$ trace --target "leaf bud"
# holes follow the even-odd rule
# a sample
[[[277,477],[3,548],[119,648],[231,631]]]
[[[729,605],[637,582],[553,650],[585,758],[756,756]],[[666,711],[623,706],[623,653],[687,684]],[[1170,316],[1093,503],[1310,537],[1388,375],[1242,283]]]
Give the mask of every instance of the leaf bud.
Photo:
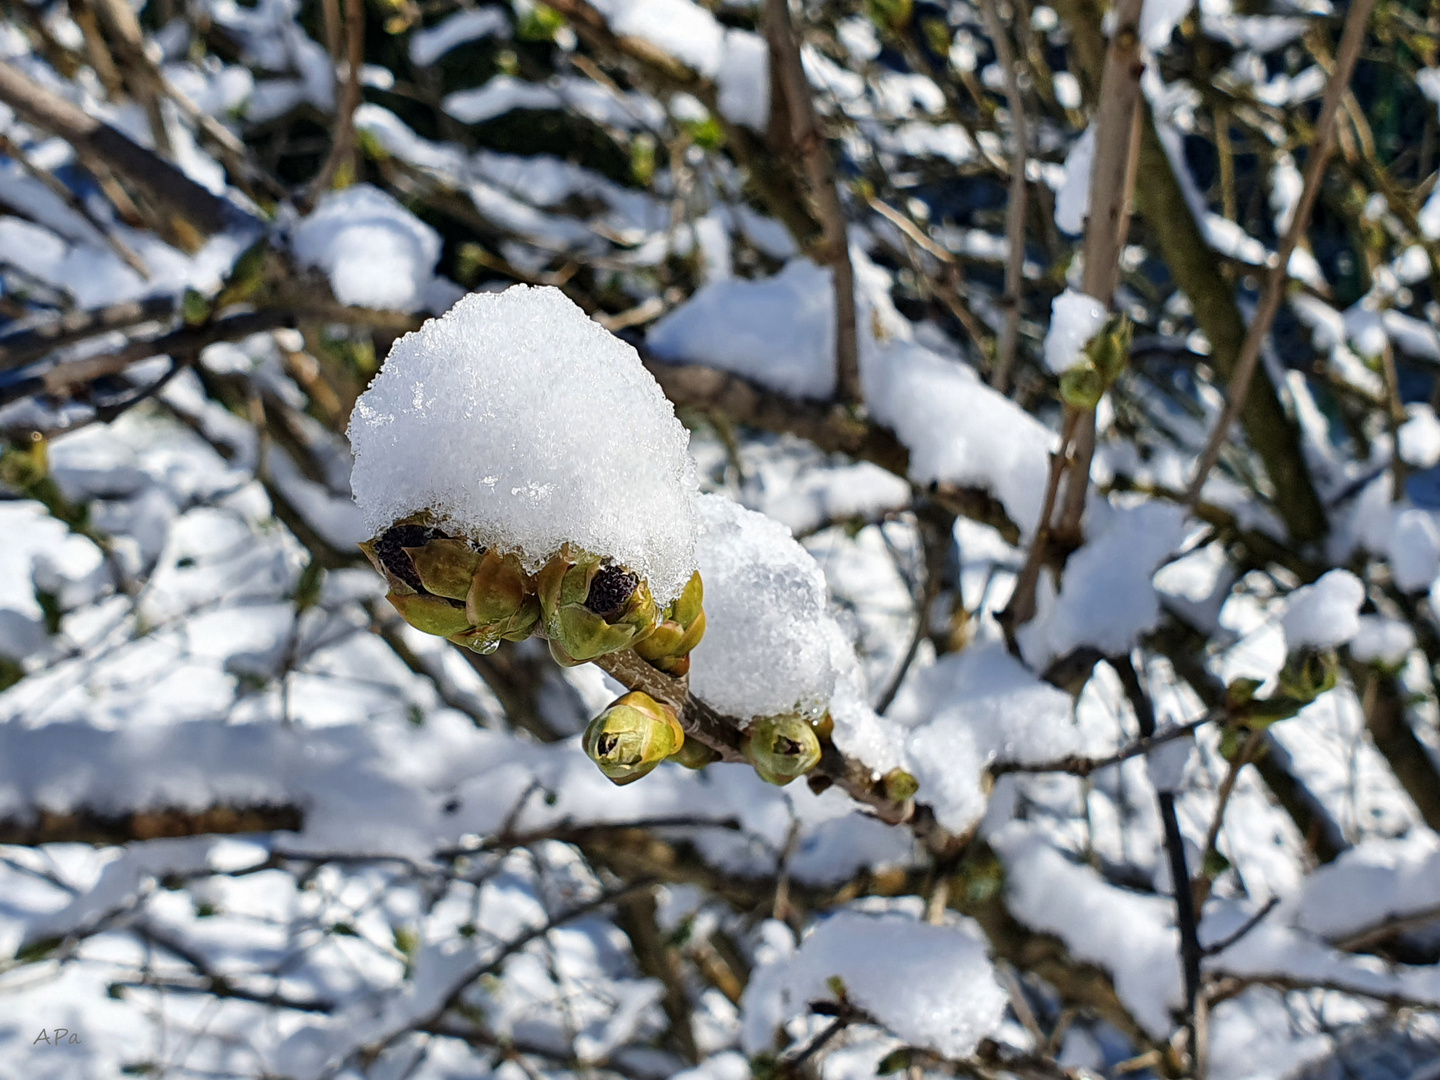
[[[782,786],[813,768],[821,757],[821,747],[815,730],[807,720],[795,713],[755,719],[745,733],[743,752],[761,778],[770,783]]]
[[[585,753],[616,786],[628,784],[648,774],[663,760],[681,750],[685,744],[684,733],[672,709],[639,691],[625,694],[591,721],[583,735],[582,744]]]
[[[700,575],[696,570],[678,599],[665,609],[656,630],[634,645],[634,651],[653,666],[677,678],[687,674],[690,664],[690,653],[703,637],[705,630],[705,615],[703,609],[703,585]]]
[[[630,570],[568,545],[550,559],[535,577],[543,629],[550,642],[551,653],[562,665],[571,666],[631,647],[654,632],[659,616],[647,583]]]

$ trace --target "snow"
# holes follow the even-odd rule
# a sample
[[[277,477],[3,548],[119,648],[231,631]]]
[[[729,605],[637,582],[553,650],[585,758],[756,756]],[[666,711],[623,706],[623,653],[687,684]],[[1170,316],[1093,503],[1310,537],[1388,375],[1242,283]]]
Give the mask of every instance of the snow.
[[[1091,178],[1093,170],[1095,134],[1091,126],[1072,145],[1065,160],[1063,181],[1056,191],[1055,206],[1055,224],[1064,232],[1074,235],[1083,234],[1085,221],[1089,211]]]
[[[632,348],[599,327],[557,289],[515,286],[502,293],[471,294],[442,316],[396,342],[380,373],[356,405],[349,432],[356,459],[352,483],[367,529],[374,533],[405,516],[428,508],[450,527],[479,542],[520,553],[533,570],[568,542],[626,565],[647,579],[660,605],[676,598],[695,568],[694,466],[686,451],[687,435]]]
[[[1158,51],[1169,45],[1173,33],[1195,5],[1195,0],[1146,0],[1141,9],[1139,31],[1142,43],[1147,50]]]
[[[939,822],[952,832],[963,833],[974,826],[985,813],[989,795],[983,770],[996,759],[1034,764],[1079,752],[1083,745],[1073,719],[1073,702],[1069,696],[1035,677],[997,643],[968,649],[945,657],[907,678],[885,718],[910,729],[906,744],[907,767],[920,782],[920,800],[932,807]]]
[[[1314,583],[1297,589],[1291,594],[1282,619],[1282,626],[1288,650],[1292,652],[1304,647],[1330,648],[1343,644],[1353,638],[1360,628],[1358,612],[1365,598],[1364,584],[1350,570],[1330,570]]]
[[[1058,596],[1040,604],[1036,618],[1019,630],[1018,639],[1027,662],[1038,668],[1087,645],[1110,657],[1126,654],[1141,634],[1155,627],[1160,617],[1159,598],[1152,580],[1157,568],[1181,543],[1189,530],[1183,506],[1158,502],[1147,502],[1128,508],[1111,508],[1098,503],[1091,506],[1088,541],[1068,560]]]
[[[769,48],[761,35],[745,31],[730,29],[725,32],[724,49],[716,78],[718,94],[717,103],[720,112],[726,119],[763,133],[768,125],[770,106]]]
[[[806,1013],[811,1001],[834,1000],[831,979],[839,978],[848,1001],[861,1008],[908,1045],[931,1049],[945,1057],[964,1058],[1000,1026],[1009,998],[996,979],[980,934],[969,924],[929,925],[903,913],[870,914],[848,908],[829,916],[806,936],[794,953],[756,969],[741,1004],[744,1021],[742,1044],[751,1056],[770,1049],[776,1029],[793,1016]]]
[[[620,37],[639,37],[669,54],[707,78],[713,78],[721,66],[725,45],[725,30],[710,12],[690,0],[596,0],[594,6],[608,21],[611,31]]]
[[[312,213],[295,225],[291,244],[299,263],[325,271],[337,300],[346,305],[408,311],[419,309],[441,253],[441,239],[438,233],[407,210],[388,193],[365,183],[324,194]]]
[[[1428,404],[1411,404],[1406,407],[1408,419],[1399,428],[1397,433],[1399,454],[1404,463],[1418,469],[1428,469],[1440,463],[1440,420]]]
[[[1050,370],[1058,375],[1083,362],[1086,347],[1104,326],[1108,317],[1107,307],[1095,298],[1068,287],[1052,303],[1051,320],[1043,345],[1045,363]]]
[[[1389,666],[1400,665],[1416,644],[1415,632],[1406,622],[1377,615],[1360,615],[1359,628],[1350,642],[1350,650],[1353,657],[1362,662],[1377,662]]]
[[[730,279],[706,284],[685,303],[656,322],[646,338],[649,349],[662,359],[704,363],[740,374],[790,396],[816,398],[828,396],[834,384],[833,339],[833,292],[830,272],[805,259],[793,259],[774,277],[760,281]],[[745,311],[744,319],[736,319],[737,311]]]
[[[912,332],[888,302],[888,276],[856,250],[851,252],[857,268],[861,372],[866,404],[875,419],[892,427],[911,452],[910,477],[919,483],[942,482],[988,489],[1001,500],[1012,519],[1025,531],[1038,519],[1054,434],[1012,402],[987,387],[970,367],[943,357],[910,339]],[[827,398],[834,388],[834,305],[831,273],[804,259],[795,259],[774,277],[762,280],[727,279],[709,283],[651,327],[647,342],[653,354],[664,360],[704,364],[728,370],[792,397]]]
[[[429,66],[453,49],[462,44],[494,35],[503,36],[508,33],[509,23],[503,12],[497,6],[463,10],[449,16],[436,25],[415,31],[409,40],[409,55],[412,63],[420,67]]]
[[[1343,939],[1387,921],[1435,910],[1440,904],[1440,841],[1433,832],[1418,830],[1406,837],[1394,839],[1371,838],[1344,852],[1333,863],[1319,868],[1306,881],[1293,907],[1296,924],[1314,934],[1332,939]]]
[[[1378,544],[1372,544],[1372,549],[1388,555],[1392,574],[1397,586],[1406,593],[1429,589],[1440,569],[1440,527],[1430,512],[1411,507],[1402,509],[1381,519],[1382,528],[1387,521],[1390,529],[1380,535]]]
[[[701,525],[697,559],[705,590],[706,635],[692,653],[691,684],[694,693],[718,711],[744,719],[794,712],[818,716],[828,705],[836,680],[831,658],[826,585],[821,569],[784,526],[719,495],[704,495],[696,503]]]
[[[1172,1012],[1183,1006],[1183,986],[1178,957],[1178,935],[1174,926],[1174,904],[1170,897],[1129,891],[1106,882],[1094,868],[1072,860],[1050,844],[1038,827],[1018,820],[1005,826],[989,840],[1006,865],[1006,900],[1012,915],[1032,928],[1060,936],[1075,959],[1095,963],[1111,972],[1119,997],[1138,1023],[1150,1034],[1161,1039],[1173,1029]]]
[[[575,76],[556,76],[545,82],[529,82],[501,73],[481,86],[451,93],[442,100],[441,107],[448,114],[464,124],[480,124],[517,109],[555,110],[570,109],[600,124],[627,130],[659,127],[663,116],[660,106],[647,96],[632,92],[617,92],[588,79]]]
[[[1039,519],[1050,450],[1055,441],[1053,433],[1033,417],[983,383],[972,369],[913,343],[897,342],[887,349],[876,366],[885,372],[865,379],[866,401],[876,419],[890,426],[911,451],[909,475],[919,483],[941,482],[988,490],[1001,501],[1011,519],[1027,534]]]

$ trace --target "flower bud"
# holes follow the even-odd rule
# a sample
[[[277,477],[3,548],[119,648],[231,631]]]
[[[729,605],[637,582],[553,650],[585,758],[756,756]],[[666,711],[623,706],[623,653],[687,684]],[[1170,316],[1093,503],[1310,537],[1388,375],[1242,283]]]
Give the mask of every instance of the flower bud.
[[[567,545],[535,576],[544,632],[557,661],[570,667],[606,654],[626,649],[653,633],[659,619],[647,582],[627,569]]]
[[[1086,350],[1087,355],[1107,386],[1115,380],[1128,364],[1133,325],[1125,314],[1119,313],[1111,316],[1099,334],[1091,341]]]
[[[685,744],[684,733],[672,709],[641,692],[630,692],[618,699],[588,725],[582,740],[583,750],[615,785],[628,784],[651,772],[662,760],[682,750]]]
[[[1102,398],[1106,388],[1106,381],[1093,364],[1087,361],[1083,361],[1066,370],[1060,380],[1060,396],[1067,405],[1077,409],[1094,409]]]
[[[390,584],[389,601],[406,620],[421,631],[444,637],[480,652],[491,652],[501,640],[524,640],[539,621],[539,605],[531,583],[514,554],[501,555],[452,536],[431,524],[428,514],[407,517],[360,547]]]
[[[821,747],[814,729],[808,721],[794,713],[754,720],[746,731],[743,752],[761,778],[770,783],[782,786],[813,768],[821,757]]]
[[[689,769],[696,770],[700,769],[719,760],[720,754],[695,738],[687,738],[679,749],[672,755],[671,760]]]
[[[677,600],[663,611],[662,620],[654,631],[635,645],[634,651],[653,666],[677,678],[687,674],[690,664],[690,653],[703,637],[705,629],[705,617],[703,609],[703,585],[700,575],[696,570]]]
[[[1291,655],[1278,675],[1279,687],[1282,693],[1299,702],[1307,704],[1313,701],[1321,694],[1333,688],[1338,680],[1338,660],[1333,650],[1305,649]]]
[[[919,784],[916,778],[909,772],[897,767],[886,773],[882,780],[883,791],[887,799],[896,802],[903,802],[913,797],[919,789]]]

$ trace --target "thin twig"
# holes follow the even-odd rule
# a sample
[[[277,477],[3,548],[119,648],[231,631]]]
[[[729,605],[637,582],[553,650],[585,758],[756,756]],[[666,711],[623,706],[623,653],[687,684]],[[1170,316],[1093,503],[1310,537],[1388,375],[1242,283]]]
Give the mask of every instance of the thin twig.
[[[1202,948],[1202,955],[1208,957],[1222,953],[1236,944],[1257,927],[1264,918],[1279,904],[1280,900],[1279,896],[1272,896],[1263,907],[1232,933],[1214,943]]]
[[[836,393],[841,401],[856,406],[864,399],[859,368],[853,265],[850,258],[845,212],[837,191],[833,163],[816,117],[787,0],[766,0],[764,24],[777,85],[781,88],[789,114],[791,144],[803,160],[812,197],[822,223],[825,261],[833,268],[835,302]]]
[[[1208,713],[1201,718],[1135,740],[1114,753],[1103,757],[1086,757],[1073,755],[1036,763],[1002,760],[992,763],[988,770],[993,777],[1010,773],[1063,773],[1084,778],[1099,770],[1145,754],[1159,746],[1179,738],[1188,736],[1201,726],[1217,718],[1219,713]]]
[[[1175,905],[1185,989],[1185,1019],[1192,1057],[1197,1055],[1195,1015],[1201,986],[1201,961],[1203,953],[1198,936],[1198,919],[1186,860],[1184,838],[1180,830],[1173,791],[1157,791],[1157,799],[1161,813]],[[1156,720],[1152,702],[1142,686],[1131,658],[1126,654],[1113,662],[1113,667],[1119,677],[1135,713],[1142,737],[1154,737],[1156,730]]]
[[[37,180],[94,228],[111,250],[145,280],[149,279],[150,271],[144,261],[92,212],[87,204],[72,190],[48,171],[33,163],[25,151],[4,135],[0,133],[0,153],[17,162],[24,171]]]
[[[1129,225],[1131,199],[1138,171],[1142,97],[1139,82],[1144,68],[1139,39],[1140,0],[1124,0],[1115,8],[1116,28],[1107,50],[1095,123],[1095,151],[1090,190],[1090,206],[1085,225],[1082,290],[1109,308],[1119,280],[1119,260]],[[1075,426],[1073,458],[1069,468],[1061,513],[1054,534],[1068,544],[1078,546],[1096,440],[1096,425],[1094,409],[1082,410]]]
[[[1028,128],[1024,100],[1019,84],[1017,58],[993,0],[981,0],[980,6],[1002,70],[1012,129],[1013,148],[1010,169],[1010,193],[1006,211],[1007,252],[1003,300],[1005,320],[991,373],[991,384],[998,392],[1005,393],[1017,346],[1023,273],[1028,186],[1026,175]]]
[[[1228,392],[1226,405],[1198,461],[1187,494],[1187,504],[1193,508],[1197,504],[1207,477],[1217,462],[1228,433],[1241,410],[1261,354],[1263,343],[1283,298],[1291,256],[1306,231],[1334,144],[1338,113],[1357,62],[1375,0],[1354,0],[1346,15],[1334,71],[1329,78],[1310,155],[1306,167],[1303,188],[1290,225],[1276,251],[1274,264],[1270,267],[1256,313],[1250,322]]]
[[[312,206],[330,187],[343,165],[351,163],[354,143],[354,113],[361,101],[360,75],[364,60],[364,38],[365,16],[363,0],[345,0],[345,19],[347,38],[346,78],[340,93],[336,131],[329,154],[310,186],[305,199],[306,207]]]

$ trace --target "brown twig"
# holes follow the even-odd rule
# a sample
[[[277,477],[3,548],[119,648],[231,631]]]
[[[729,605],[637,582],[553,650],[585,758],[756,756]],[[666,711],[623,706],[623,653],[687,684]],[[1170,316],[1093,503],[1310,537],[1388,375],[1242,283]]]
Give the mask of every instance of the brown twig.
[[[1006,212],[1006,231],[1007,249],[1004,292],[1002,297],[1005,319],[1003,330],[998,343],[990,381],[997,391],[1005,394],[1017,347],[1023,274],[1028,186],[1026,171],[1028,148],[1028,127],[1024,100],[1019,83],[1019,62],[998,12],[995,0],[981,0],[980,6],[1002,71],[1014,142],[1010,167],[1010,192]]]
[[[764,21],[774,78],[771,82],[780,88],[788,111],[790,144],[803,160],[812,198],[816,204],[823,229],[824,260],[831,266],[834,279],[835,306],[836,394],[841,401],[856,406],[863,401],[859,364],[853,265],[850,259],[845,211],[838,195],[830,151],[820,131],[787,0],[766,0]]]
[[[1095,156],[1091,174],[1090,205],[1084,236],[1082,290],[1109,308],[1119,280],[1119,259],[1128,230],[1131,200],[1138,170],[1141,98],[1139,81],[1144,68],[1139,41],[1140,0],[1122,0],[1115,9],[1116,27],[1107,50],[1095,123]],[[1060,518],[1055,530],[1057,538],[1072,547],[1079,544],[1096,438],[1094,409],[1081,410],[1075,429],[1073,460],[1069,468]]]
[[[1155,734],[1138,738],[1112,754],[1101,757],[1087,757],[1075,755],[1033,763],[1005,760],[994,761],[987,770],[993,777],[1009,773],[1063,773],[1084,778],[1099,770],[1145,754],[1157,747],[1179,738],[1188,736],[1205,724],[1217,719],[1218,714],[1208,712],[1205,716],[1185,724],[1167,728]]]
[[[96,845],[116,845],[165,837],[271,832],[277,830],[302,831],[304,811],[296,805],[217,805],[201,809],[159,808],[118,813],[105,813],[84,809],[62,813],[39,810],[30,818],[0,820],[0,844],[31,846],[54,843],[86,843]]]
[[[5,135],[0,134],[0,153],[16,161],[25,172],[45,186],[49,191],[64,202],[68,208],[83,218],[100,236],[113,253],[145,279],[149,280],[150,272],[146,264],[130,247],[117,237],[107,224],[99,219],[79,196],[51,173],[34,164],[24,150]],[[0,193],[0,201],[5,197]]]
[[[216,234],[244,215],[239,209],[196,183],[173,165],[56,94],[35,83],[8,62],[0,61],[0,100],[11,107],[26,122],[51,132],[73,145],[87,169],[93,165],[107,173],[111,168],[144,192],[183,226],[201,237]]]
[[[1356,65],[1375,0],[1354,0],[1346,15],[1334,70],[1329,78],[1305,172],[1303,188],[1290,225],[1280,243],[1268,273],[1257,309],[1250,323],[1229,388],[1226,404],[1199,459],[1187,492],[1187,502],[1193,507],[1198,501],[1205,482],[1218,459],[1228,433],[1243,406],[1251,381],[1257,368],[1265,338],[1282,301],[1292,255],[1306,231],[1335,141],[1338,113]]]
[[[336,131],[329,153],[306,193],[305,208],[309,208],[328,190],[342,168],[348,164],[353,166],[354,132],[354,113],[361,101],[360,75],[364,60],[365,13],[363,0],[345,0],[345,23],[347,39],[347,51],[345,81],[340,89]]]

